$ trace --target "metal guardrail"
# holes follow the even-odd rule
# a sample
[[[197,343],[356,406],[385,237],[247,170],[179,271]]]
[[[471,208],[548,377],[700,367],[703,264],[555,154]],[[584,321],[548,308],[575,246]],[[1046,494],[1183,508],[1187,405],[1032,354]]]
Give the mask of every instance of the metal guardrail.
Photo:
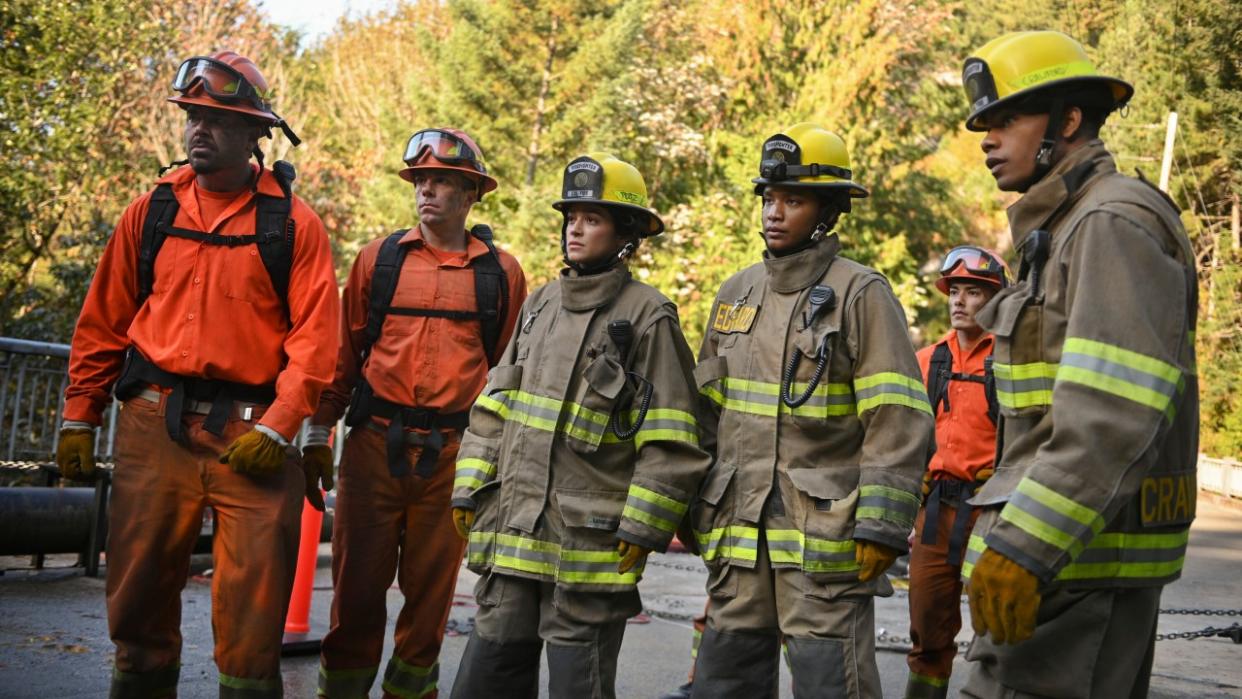
[[[1242,463],[1236,460],[1212,458],[1201,454],[1198,461],[1197,476],[1199,489],[1219,494],[1223,496],[1242,500]]]

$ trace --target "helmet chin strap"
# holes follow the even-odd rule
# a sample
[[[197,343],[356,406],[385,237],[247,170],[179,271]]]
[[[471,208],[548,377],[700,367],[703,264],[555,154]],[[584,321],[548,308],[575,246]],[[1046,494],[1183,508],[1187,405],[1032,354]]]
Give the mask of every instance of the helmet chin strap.
[[[802,243],[791,249],[777,253],[768,248],[768,251],[775,257],[782,257],[798,253],[806,250],[816,245],[825,238],[830,231],[828,224],[822,220],[816,226],[809,237]],[[763,236],[762,230],[759,235]]]
[[[621,263],[633,254],[636,249],[635,243],[628,242],[614,255],[607,256],[595,264],[587,265],[572,261],[568,256],[567,247],[567,216],[563,216],[561,239],[561,244],[564,264],[582,276],[589,276],[609,271]]]
[[[1035,158],[1035,169],[1030,180],[1022,191],[1024,191],[1042,179],[1054,165],[1053,156],[1064,120],[1064,98],[1059,94],[1053,97],[1050,109],[1048,123],[1038,151]]]

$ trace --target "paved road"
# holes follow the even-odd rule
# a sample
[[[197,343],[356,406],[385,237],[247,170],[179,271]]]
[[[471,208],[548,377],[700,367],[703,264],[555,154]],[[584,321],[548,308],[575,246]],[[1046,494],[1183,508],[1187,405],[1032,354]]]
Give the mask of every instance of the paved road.
[[[112,647],[107,637],[102,580],[86,579],[73,569],[32,573],[13,569],[0,578],[0,699],[44,699],[48,697],[106,698],[108,694]],[[703,609],[702,574],[696,559],[684,554],[653,557],[643,584],[645,604],[658,614],[629,625],[619,666],[618,697],[653,698],[684,681],[691,636],[690,624],[680,619]],[[1162,606],[1169,608],[1242,608],[1242,509],[1201,502],[1183,579],[1166,590]],[[1242,697],[1242,647],[1222,638],[1163,641],[1157,647],[1152,697]],[[183,592],[183,631],[185,639],[180,697],[192,699],[216,697],[216,672],[211,656],[209,580],[196,576]],[[295,699],[315,697],[317,657],[286,658],[283,665],[286,696]],[[905,598],[900,593],[877,603],[877,627],[894,636],[908,636]],[[902,651],[881,651],[878,655],[885,697],[901,697],[907,672]],[[331,596],[326,544],[321,555],[312,610],[313,632],[325,630]],[[1164,634],[1242,622],[1242,618],[1162,615],[1159,628]],[[463,569],[458,580],[458,599],[451,616],[454,625],[467,626],[474,610],[470,591],[476,576]],[[450,688],[466,641],[463,636],[449,635],[442,654],[441,688]],[[28,565],[28,560],[0,557],[0,569]],[[967,670],[959,655],[952,688],[958,687]],[[393,590],[389,597],[392,622],[400,596]],[[788,678],[782,684],[782,697],[790,697]],[[386,652],[391,648],[391,622]]]

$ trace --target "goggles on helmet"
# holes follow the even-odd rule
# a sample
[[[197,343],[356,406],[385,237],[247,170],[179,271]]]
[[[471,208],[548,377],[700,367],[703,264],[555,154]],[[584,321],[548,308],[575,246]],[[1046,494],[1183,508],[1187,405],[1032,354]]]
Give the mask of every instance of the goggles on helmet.
[[[942,276],[952,273],[959,265],[964,267],[965,271],[972,274],[994,279],[1001,288],[1007,287],[1008,283],[1005,265],[991,253],[981,248],[973,246],[959,246],[952,249],[945,258],[940,270]]]
[[[814,163],[801,165],[801,148],[794,140],[782,135],[777,135],[765,142],[760,167],[760,177],[771,182],[777,182],[790,179],[828,175],[847,180],[852,179],[852,172],[848,169],[826,164]]]
[[[270,104],[268,98],[240,72],[224,63],[209,57],[197,56],[183,61],[172,83],[173,89],[185,94],[197,84],[201,84],[205,92],[214,99],[225,102],[248,102],[260,111],[270,112]]]
[[[413,166],[428,149],[435,159],[446,164],[467,166],[482,174],[488,174],[485,163],[470,145],[455,135],[439,129],[424,129],[413,134],[407,143],[403,159],[408,165]]]

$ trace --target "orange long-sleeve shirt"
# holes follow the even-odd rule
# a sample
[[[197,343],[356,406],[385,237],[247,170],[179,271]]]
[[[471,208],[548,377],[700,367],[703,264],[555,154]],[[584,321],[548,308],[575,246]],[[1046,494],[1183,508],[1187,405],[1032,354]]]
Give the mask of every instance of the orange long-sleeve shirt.
[[[485,386],[489,366],[483,352],[479,321],[389,314],[364,366],[359,366],[368,318],[371,282],[383,238],[368,243],[359,253],[346,284],[342,301],[341,342],[334,381],[324,392],[313,422],[320,425],[332,425],[344,414],[360,371],[378,396],[391,402],[447,413],[467,411]],[[474,274],[469,261],[490,253],[484,243],[470,235],[465,253],[448,253],[428,247],[419,228],[414,226],[400,241],[408,248],[392,303],[396,307],[477,311]],[[516,258],[500,249],[500,261],[508,279],[509,299],[496,351],[497,359],[509,342],[527,292],[525,275]]]
[[[936,410],[935,431],[937,450],[927,466],[935,478],[950,478],[973,481],[979,469],[993,466],[996,438],[996,428],[987,415],[988,405],[983,384],[967,381],[949,381],[947,391],[950,410],[946,412],[942,403]],[[983,376],[985,370],[984,361],[991,352],[994,341],[992,335],[986,334],[964,353],[959,345],[956,331],[951,331],[940,341],[948,343],[952,358],[951,372]],[[937,343],[918,351],[917,356],[925,385],[927,384],[930,362]]]
[[[289,321],[255,245],[228,247],[168,236],[155,261],[153,293],[142,305],[138,303],[138,258],[143,223],[152,198],[150,191],[129,204],[104,251],[82,309],[72,341],[64,418],[98,424],[121,370],[126,349],[131,344],[162,370],[180,375],[261,385],[275,382],[277,398],[258,422],[291,439],[304,418],[311,414],[324,387],[331,381],[336,348],[339,307],[329,241],[320,218],[296,195],[290,213],[295,224],[293,258],[288,291]],[[174,227],[228,235],[252,235],[255,231],[256,197],[249,187],[225,203],[218,194],[199,190],[191,167],[181,167],[158,181],[170,183],[179,205]],[[257,185],[261,194],[284,195],[272,172],[264,170]]]

